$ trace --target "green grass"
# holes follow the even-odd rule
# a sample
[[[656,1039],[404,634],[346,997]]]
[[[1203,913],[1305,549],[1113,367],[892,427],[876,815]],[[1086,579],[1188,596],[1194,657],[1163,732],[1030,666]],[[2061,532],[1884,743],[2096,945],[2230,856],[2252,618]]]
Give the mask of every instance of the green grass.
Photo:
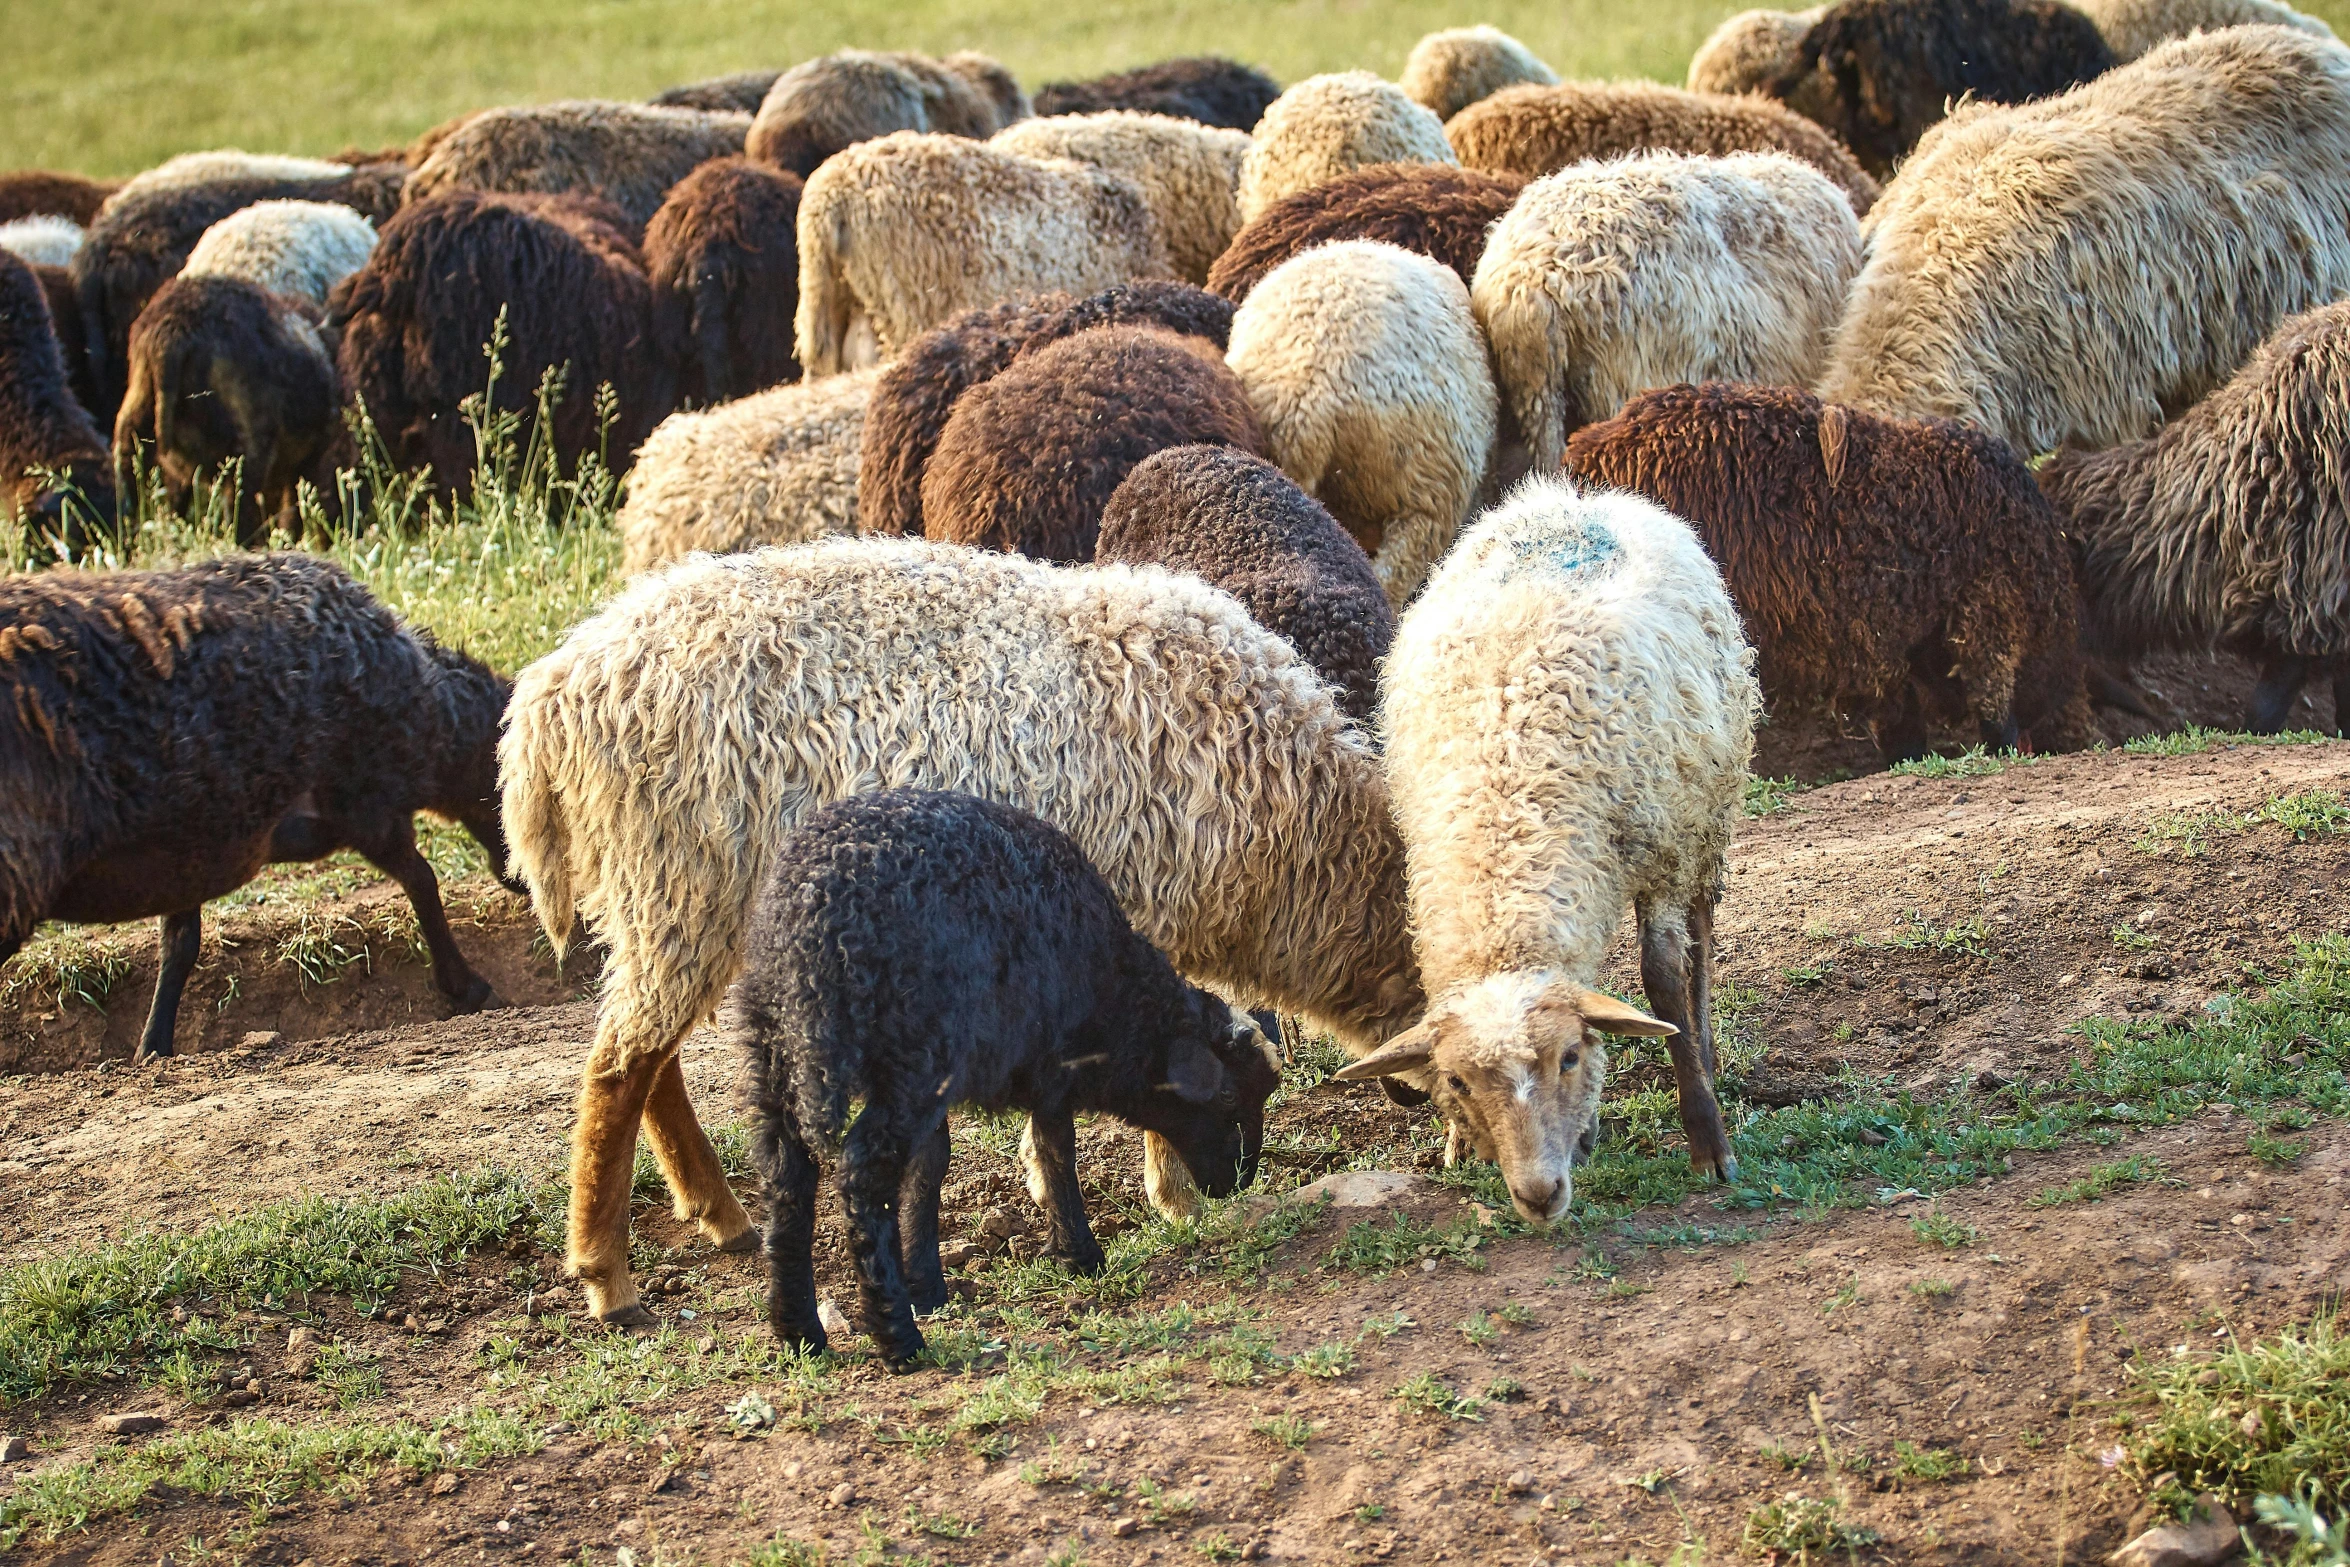
[[[2320,744],[2329,742],[2331,737],[2315,731],[2286,731],[2266,735],[2192,727],[2165,734],[2141,737],[2125,742],[2121,749],[2125,754],[2167,756],[2201,754],[2212,750],[2246,746]],[[2320,5],[2312,13],[2322,15],[2339,30],[2344,25],[2340,7]]]
[[[1922,1242],[1948,1249],[1955,1249],[1972,1245],[1979,1235],[1974,1226],[1937,1211],[1928,1213],[1912,1220],[1911,1227],[1914,1235]]]
[[[1995,775],[2015,766],[2028,764],[2045,758],[2013,751],[1989,752],[1978,745],[1968,748],[1956,756],[1929,755],[1916,759],[1897,762],[1887,769],[1892,775],[1931,778],[1975,777]]]
[[[2066,1185],[2047,1188],[2026,1201],[2028,1207],[2041,1208],[2082,1201],[2095,1201],[2125,1187],[2163,1179],[2166,1171],[2162,1161],[2151,1156],[2134,1154],[2123,1158],[2093,1166],[2087,1173]]]
[[[1964,1457],[1945,1449],[1921,1448],[1907,1440],[1897,1440],[1894,1445],[1894,1472],[1902,1478],[1931,1482],[1961,1478],[1969,1472],[1969,1463]]]
[[[1741,1543],[1750,1554],[1807,1563],[1817,1556],[1854,1552],[1877,1541],[1876,1532],[1843,1521],[1841,1504],[1833,1499],[1816,1499],[1792,1492],[1752,1510],[1746,1522]]]
[[[1481,1400],[1458,1391],[1431,1372],[1424,1371],[1394,1388],[1392,1395],[1409,1408],[1457,1421],[1477,1422],[1483,1419]]]
[[[1774,814],[1787,808],[1793,796],[1807,787],[1792,777],[1780,778],[1752,776],[1745,783],[1743,806],[1745,814],[1751,818]]]
[[[2139,1406],[2128,1414],[2122,1444],[2133,1470],[2144,1484],[2172,1476],[2159,1499],[2176,1506],[2206,1491],[2239,1506],[2262,1494],[2277,1494],[2322,1503],[2333,1514],[2350,1502],[2350,1342],[2330,1313],[2271,1338],[2245,1343],[2231,1338],[2227,1348],[2211,1359],[2181,1354],[2142,1357],[2137,1373]]]

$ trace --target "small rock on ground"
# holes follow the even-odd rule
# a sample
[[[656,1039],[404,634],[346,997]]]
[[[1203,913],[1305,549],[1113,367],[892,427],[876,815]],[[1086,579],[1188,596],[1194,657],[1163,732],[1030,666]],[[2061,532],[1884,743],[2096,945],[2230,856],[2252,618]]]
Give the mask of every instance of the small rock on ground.
[[[2144,1532],[2115,1551],[2108,1560],[2116,1567],[2211,1567],[2235,1554],[2242,1543],[2238,1525],[2228,1510],[2211,1496],[2199,1498],[2198,1518],[2185,1523],[2166,1522]]]

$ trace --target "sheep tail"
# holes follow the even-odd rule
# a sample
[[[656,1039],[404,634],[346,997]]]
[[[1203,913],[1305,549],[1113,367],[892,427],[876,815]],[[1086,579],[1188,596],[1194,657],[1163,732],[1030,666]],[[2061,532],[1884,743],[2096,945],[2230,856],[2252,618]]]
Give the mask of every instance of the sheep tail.
[[[803,226],[823,235],[823,242],[814,246],[802,245],[800,357],[806,379],[840,373],[845,367],[846,342],[856,301],[844,272],[851,237],[838,206],[822,214],[803,212]],[[814,218],[821,228],[804,220]]]
[[[559,743],[538,703],[516,699],[509,708],[507,732],[500,745],[502,808],[512,866],[530,889],[534,909],[559,961],[566,955],[577,920],[568,853],[569,831],[552,778],[550,749]]]

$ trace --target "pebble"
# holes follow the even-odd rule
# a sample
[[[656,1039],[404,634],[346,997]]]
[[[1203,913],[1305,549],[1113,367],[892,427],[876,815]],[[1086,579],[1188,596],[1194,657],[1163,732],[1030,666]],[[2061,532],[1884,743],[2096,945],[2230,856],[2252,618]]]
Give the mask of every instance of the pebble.
[[[2116,1567],[2211,1567],[2233,1554],[2241,1544],[2237,1523],[2227,1509],[2209,1495],[2199,1498],[2206,1515],[2199,1521],[2185,1523],[2167,1522],[2149,1530],[2114,1551],[2108,1559]]]
[[[116,1435],[136,1435],[149,1433],[162,1429],[166,1423],[162,1417],[152,1413],[128,1412],[104,1416],[98,1421],[99,1428],[106,1433]]]
[[[1113,1537],[1122,1539],[1132,1537],[1138,1530],[1137,1521],[1131,1517],[1121,1517],[1113,1522],[1111,1529]]]
[[[827,1297],[819,1300],[818,1309],[819,1320],[829,1339],[837,1341],[834,1346],[836,1352],[855,1336],[855,1329],[837,1305]]]
[[[443,1472],[435,1477],[430,1488],[432,1495],[447,1495],[452,1493],[458,1488],[460,1481],[458,1475],[453,1472]]]
[[[1507,1488],[1511,1494],[1525,1494],[1533,1489],[1535,1481],[1531,1472],[1522,1469],[1509,1476]]]
[[[829,1494],[830,1504],[835,1507],[845,1509],[854,1505],[856,1498],[854,1486],[844,1481],[835,1487]]]
[[[20,1462],[30,1457],[30,1445],[28,1439],[22,1436],[10,1436],[0,1437],[0,1463]]]

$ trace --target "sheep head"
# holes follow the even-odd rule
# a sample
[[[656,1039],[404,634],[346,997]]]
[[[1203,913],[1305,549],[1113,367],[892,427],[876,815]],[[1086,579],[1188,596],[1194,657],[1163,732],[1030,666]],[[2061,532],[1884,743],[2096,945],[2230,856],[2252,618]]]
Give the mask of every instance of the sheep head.
[[[1498,973],[1454,988],[1434,1003],[1421,1023],[1334,1076],[1354,1080],[1406,1073],[1424,1084],[1449,1123],[1448,1163],[1456,1162],[1463,1147],[1500,1166],[1517,1212],[1537,1224],[1562,1217],[1572,1198],[1572,1164],[1594,1129],[1607,1069],[1602,1034],[1660,1036],[1675,1033],[1673,1026],[1547,969]]]

